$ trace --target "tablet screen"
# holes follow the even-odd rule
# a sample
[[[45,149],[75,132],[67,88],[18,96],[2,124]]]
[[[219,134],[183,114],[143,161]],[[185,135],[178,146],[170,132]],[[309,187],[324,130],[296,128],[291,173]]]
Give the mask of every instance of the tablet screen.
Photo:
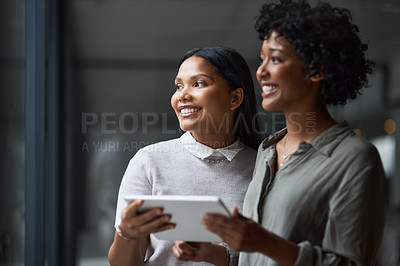
[[[157,207],[162,207],[164,211],[164,214],[171,214],[171,223],[177,224],[174,229],[156,233],[154,234],[158,239],[167,240],[176,240],[200,242],[222,242],[221,238],[217,235],[205,230],[203,225],[201,223],[203,216],[207,213],[215,213],[229,217],[231,216],[229,211],[218,197],[214,196],[180,196],[162,195],[158,196],[148,195],[130,195],[125,198],[128,202],[133,200],[140,199],[144,200],[143,204],[140,209],[144,211]]]

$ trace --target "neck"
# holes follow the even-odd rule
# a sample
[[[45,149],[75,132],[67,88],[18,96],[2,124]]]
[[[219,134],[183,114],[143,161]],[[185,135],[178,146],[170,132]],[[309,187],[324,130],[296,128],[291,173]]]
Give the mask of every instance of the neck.
[[[328,128],[336,123],[334,119],[330,115],[325,105],[323,108],[304,110],[300,112],[285,112],[286,121],[287,129],[288,134],[292,140],[296,140],[298,141],[302,140],[309,141],[314,138]]]
[[[235,141],[235,137],[233,133],[223,134],[203,134],[192,132],[191,131],[192,136],[199,142],[214,149],[222,148],[230,145],[234,143]]]

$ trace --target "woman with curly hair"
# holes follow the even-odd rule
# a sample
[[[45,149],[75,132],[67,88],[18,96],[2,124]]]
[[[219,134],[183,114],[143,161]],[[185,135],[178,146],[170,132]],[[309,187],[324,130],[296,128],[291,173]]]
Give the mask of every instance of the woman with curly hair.
[[[360,39],[357,26],[353,24],[350,12],[345,9],[335,8],[326,3],[320,3],[314,7],[305,1],[282,0],[277,4],[265,4],[256,23],[256,28],[262,41],[261,63],[257,71],[257,79],[262,89],[262,106],[267,111],[283,110],[287,127],[265,139],[259,148],[253,178],[245,198],[243,216],[234,207],[231,218],[208,214],[202,219],[207,229],[219,235],[233,250],[240,251],[239,265],[374,265],[381,240],[385,221],[386,203],[386,182],[380,157],[375,147],[366,140],[356,135],[346,122],[336,122],[328,112],[327,106],[341,104],[356,97],[367,83],[367,74],[371,73],[371,62],[365,59],[364,53],[368,47]]]

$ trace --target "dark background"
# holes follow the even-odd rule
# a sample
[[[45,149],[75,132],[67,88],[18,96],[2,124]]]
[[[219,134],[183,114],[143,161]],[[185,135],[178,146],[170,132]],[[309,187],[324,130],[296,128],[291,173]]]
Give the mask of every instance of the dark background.
[[[36,119],[44,121],[45,155],[44,182],[39,189],[28,187],[27,161],[32,156],[27,153],[27,139],[32,133],[26,125],[30,112],[26,102],[30,91],[29,74],[31,70],[26,64],[32,47],[28,37],[30,13],[24,0],[1,0],[0,5],[0,138],[0,264],[18,265],[28,259],[27,250],[31,241],[27,235],[30,231],[25,213],[30,208],[27,199],[31,190],[45,194],[42,204],[45,209],[45,224],[38,234],[44,237],[44,256],[50,265],[108,265],[106,258],[112,239],[116,200],[119,184],[129,160],[140,147],[162,140],[174,138],[182,134],[170,104],[179,58],[190,48],[208,45],[223,45],[237,49],[248,61],[255,79],[260,43],[254,28],[255,17],[264,1],[246,0],[103,0],[36,1],[46,3],[45,20],[46,33],[45,50],[41,55],[47,61],[45,70],[46,88],[44,93],[45,115]],[[346,107],[332,108],[331,113],[339,120],[347,120],[360,134],[372,141],[379,148],[387,173],[390,192],[388,220],[380,256],[380,265],[399,265],[400,237],[400,176],[398,163],[400,155],[400,131],[390,129],[400,125],[400,37],[398,30],[400,23],[400,3],[396,0],[344,0],[330,2],[336,6],[347,7],[353,12],[355,22],[359,25],[362,39],[369,44],[368,57],[377,63],[371,80],[373,85],[364,91],[363,95]],[[263,134],[265,135],[284,127],[282,113],[268,113],[260,109]],[[259,106],[261,89],[256,85]]]

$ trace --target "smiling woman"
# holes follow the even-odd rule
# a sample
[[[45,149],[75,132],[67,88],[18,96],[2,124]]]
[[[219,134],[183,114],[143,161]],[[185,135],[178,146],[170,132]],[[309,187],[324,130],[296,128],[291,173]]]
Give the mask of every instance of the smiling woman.
[[[345,104],[348,99],[354,99],[367,81],[367,76],[371,71],[371,64],[364,55],[367,46],[361,42],[357,26],[352,23],[350,12],[346,9],[336,8],[326,3],[320,3],[313,7],[306,0],[282,0],[278,3],[265,4],[257,21],[256,28],[262,41],[260,56],[262,61],[257,71],[257,79],[262,88],[262,105],[265,110],[283,110],[286,120],[286,128],[273,134],[264,140],[259,148],[253,177],[246,194],[242,215],[235,208],[231,218],[207,214],[203,221],[207,229],[217,234],[233,249],[240,252],[239,265],[263,265],[267,266],[288,265],[304,266],[343,265],[375,265],[385,223],[387,203],[387,185],[379,153],[371,143],[355,134],[346,121],[336,122],[328,112],[327,105]]]
[[[186,243],[179,243],[174,247],[174,241],[159,240],[152,233],[174,228],[173,224],[169,223],[171,217],[157,208],[138,214],[137,210],[144,202],[137,200],[128,205],[124,199],[128,194],[155,195],[190,195],[219,196],[229,208],[236,206],[242,208],[244,196],[251,178],[259,139],[258,133],[258,125],[255,114],[255,94],[251,74],[245,61],[235,50],[223,47],[205,47],[189,51],[182,59],[175,81],[176,90],[171,99],[171,104],[175,111],[182,130],[187,131],[180,138],[153,144],[139,150],[130,162],[121,183],[118,199],[115,226],[116,230],[113,243],[109,251],[109,260],[112,265],[179,265],[179,260],[191,260],[196,262],[186,262],[185,265],[226,265],[227,261],[236,261],[237,253],[230,253],[222,243],[202,243],[207,252],[196,252],[196,247]]]
[[[213,66],[204,59],[193,55],[182,63],[175,81],[176,85],[176,91],[171,99],[171,104],[174,109],[179,120],[181,129],[185,131],[190,131],[193,137],[199,142],[214,148],[219,148],[233,143],[235,138],[232,134],[235,116],[238,107],[242,103],[244,95],[243,88],[230,89],[227,82],[217,71]]]
[[[257,150],[260,136],[258,135],[259,129],[258,121],[255,116],[256,110],[255,96],[253,86],[253,81],[247,64],[243,57],[235,51],[229,48],[216,46],[218,47],[198,48],[189,51],[180,61],[180,67],[176,78],[175,85],[177,90],[171,99],[171,104],[176,112],[176,106],[182,107],[193,101],[198,100],[184,97],[198,97],[195,95],[201,95],[200,99],[203,104],[206,104],[212,113],[203,112],[203,119],[201,123],[197,124],[196,133],[200,133],[204,139],[209,134],[226,134],[231,131],[247,145]],[[179,113],[176,113],[182,128],[184,120],[180,119]],[[187,90],[190,88],[199,88],[196,90]],[[193,91],[193,94],[186,94]],[[183,111],[187,113],[188,109]],[[215,116],[211,114],[215,112]]]
[[[311,104],[311,100],[319,98],[319,91],[317,86],[313,86],[313,81],[319,76],[315,75],[310,79],[306,79],[307,74],[302,67],[302,63],[299,57],[295,56],[292,51],[292,47],[285,37],[280,37],[278,31],[271,31],[267,40],[263,42],[260,57],[262,62],[257,70],[257,78],[263,90],[262,96],[263,98],[262,105],[264,110],[295,110],[300,106],[306,106]]]

